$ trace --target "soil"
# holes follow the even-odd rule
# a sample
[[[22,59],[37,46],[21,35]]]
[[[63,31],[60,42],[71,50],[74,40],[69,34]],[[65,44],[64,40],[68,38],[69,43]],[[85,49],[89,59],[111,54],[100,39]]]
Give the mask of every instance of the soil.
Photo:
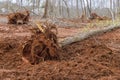
[[[69,45],[64,46],[61,50],[61,52],[57,52],[60,54],[60,60],[52,60],[42,61],[38,64],[34,65],[32,65],[28,63],[24,63],[22,60],[21,53],[20,54],[21,48],[18,47],[23,44],[29,39],[32,34],[31,30],[33,27],[29,25],[13,25],[2,23],[0,25],[0,80],[120,80],[120,29],[119,29],[94,36],[80,42],[76,42]],[[69,36],[76,34],[78,30],[76,29],[70,28],[70,30],[64,28],[64,29],[62,33],[60,33],[63,28],[58,28],[59,32],[58,37],[61,38]],[[73,30],[70,32],[68,31]]]

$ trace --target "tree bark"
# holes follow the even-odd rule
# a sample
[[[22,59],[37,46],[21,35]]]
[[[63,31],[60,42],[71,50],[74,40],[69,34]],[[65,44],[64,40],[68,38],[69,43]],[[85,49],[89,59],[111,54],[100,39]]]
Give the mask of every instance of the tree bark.
[[[47,18],[48,14],[48,0],[46,0],[44,12],[43,18]]]
[[[64,0],[63,1],[65,5],[66,5],[68,17],[69,19],[70,15],[69,8],[67,2]]]
[[[77,13],[77,17],[79,17],[79,2],[80,1],[76,0],[76,7]]]
[[[83,34],[79,33],[78,34],[73,36],[74,37],[68,37],[63,40],[64,41],[59,42],[59,45],[62,47],[66,45],[68,45],[75,42],[81,41],[91,36],[102,33],[110,31],[117,28],[120,28],[120,24],[119,26],[112,26],[106,27],[100,30],[100,29],[95,30],[91,30],[88,32],[84,32]]]

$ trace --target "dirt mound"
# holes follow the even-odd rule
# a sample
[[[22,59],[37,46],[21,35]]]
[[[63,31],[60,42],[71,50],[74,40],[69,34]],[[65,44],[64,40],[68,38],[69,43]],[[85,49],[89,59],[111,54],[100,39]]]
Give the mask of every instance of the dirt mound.
[[[20,55],[19,55],[15,49],[10,49],[7,53],[6,51],[4,52],[0,51],[0,79],[2,80],[6,79],[13,80],[39,80],[37,79],[44,80],[119,80],[120,78],[120,52],[119,54],[120,46],[120,29],[113,31],[101,35],[97,35],[83,41],[79,42],[73,43],[62,48],[61,54],[60,57],[61,60],[59,61],[51,61],[49,60],[43,61],[38,64],[33,66],[34,65],[23,63],[23,62]],[[39,35],[35,37],[34,36],[34,40],[39,37]],[[10,42],[14,45],[10,46],[14,46],[15,41]]]

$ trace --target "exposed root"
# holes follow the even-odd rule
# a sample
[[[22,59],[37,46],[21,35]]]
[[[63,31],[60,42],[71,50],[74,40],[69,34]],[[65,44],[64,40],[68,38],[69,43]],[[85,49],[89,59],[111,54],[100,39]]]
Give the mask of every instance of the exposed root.
[[[30,15],[29,11],[25,10],[27,11],[21,12],[12,13],[8,14],[8,23],[11,24],[27,24],[25,23],[29,22]]]
[[[88,19],[93,20],[110,20],[110,18],[106,17],[107,16],[102,17],[95,13],[91,13],[90,16],[90,18]]]
[[[59,48],[56,34],[50,30],[54,29],[52,28],[57,29],[53,27],[47,27],[49,26],[44,27],[43,25],[39,27],[43,27],[40,29],[43,29],[43,33],[41,30],[36,32],[35,35],[32,36],[30,41],[29,39],[23,49],[23,57],[24,57],[32,64],[36,64],[40,62],[41,61],[48,60],[59,59],[59,55],[58,52]]]
[[[99,19],[97,20],[102,20],[104,19],[95,13],[91,13],[90,16],[90,20]]]

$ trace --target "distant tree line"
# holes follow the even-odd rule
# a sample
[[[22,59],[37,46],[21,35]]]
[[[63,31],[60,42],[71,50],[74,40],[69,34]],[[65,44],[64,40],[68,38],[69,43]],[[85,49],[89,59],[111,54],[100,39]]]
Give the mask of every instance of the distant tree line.
[[[83,14],[87,17],[89,17],[91,13],[96,11],[96,12],[100,10],[103,12],[102,15],[106,14],[108,12],[111,16],[115,18],[116,17],[119,15],[120,9],[120,0],[3,0],[4,5],[7,10],[11,10],[15,8],[14,6],[17,6],[17,8],[22,9],[23,7],[30,10],[34,13],[38,15],[40,15],[45,18],[48,17],[63,17],[70,18],[79,17]],[[11,3],[14,1],[16,3]],[[102,11],[104,9],[107,11]]]

